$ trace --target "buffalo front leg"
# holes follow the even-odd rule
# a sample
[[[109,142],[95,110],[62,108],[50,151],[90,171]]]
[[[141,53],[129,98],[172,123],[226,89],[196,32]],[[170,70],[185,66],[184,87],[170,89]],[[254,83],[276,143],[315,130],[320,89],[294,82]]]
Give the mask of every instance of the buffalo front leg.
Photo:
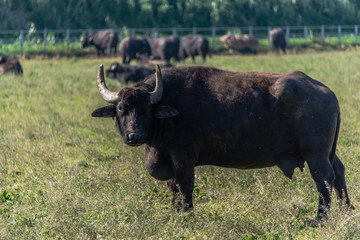
[[[99,58],[101,54],[101,49],[97,46],[96,45],[97,55]]]
[[[193,54],[191,54],[191,56],[193,64],[195,64],[195,55]]]
[[[179,192],[179,190],[178,186],[177,186],[174,178],[171,179],[167,181],[167,185],[171,191],[172,193],[171,205],[173,210],[176,209],[176,211],[180,211],[181,207],[181,203],[182,202],[178,201],[177,196]]]
[[[174,171],[174,177],[176,186],[179,190],[182,196],[182,205],[184,211],[188,211],[193,208],[192,196],[194,185],[194,167],[195,157],[189,151],[183,150],[184,151],[179,151],[171,153],[172,163]]]
[[[183,198],[182,200],[183,208],[184,211],[188,211],[193,208],[193,202],[192,197],[194,185],[194,168],[186,168],[184,169],[179,169],[175,170],[175,181],[178,186]]]
[[[312,177],[316,184],[317,189],[319,193],[319,203],[318,208],[317,219],[321,220],[322,218],[327,216],[327,211],[330,209],[332,188],[334,183],[335,176],[334,171],[328,157],[321,156],[315,155],[310,155],[305,157],[308,164]]]
[[[113,48],[114,55],[116,58],[117,54],[117,47],[116,46],[114,47]]]
[[[334,187],[337,197],[340,202],[340,208],[354,209],[352,208],[354,208],[350,203],[345,180],[345,176],[344,171],[345,173],[345,168],[341,161],[340,160],[336,154],[335,157],[333,164],[333,168],[335,173]]]
[[[122,60],[123,64],[127,64],[131,61],[129,60],[130,58],[127,54],[123,54],[122,56]]]

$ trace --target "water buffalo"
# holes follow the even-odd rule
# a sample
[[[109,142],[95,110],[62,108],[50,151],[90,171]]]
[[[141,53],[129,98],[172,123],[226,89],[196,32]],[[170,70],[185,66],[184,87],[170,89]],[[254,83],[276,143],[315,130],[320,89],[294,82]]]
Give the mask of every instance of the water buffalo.
[[[192,196],[194,185],[194,166],[209,165],[242,169],[251,169],[278,166],[287,177],[291,179],[295,168],[303,168],[306,161],[319,193],[318,219],[324,217],[330,206],[332,188],[334,187],[339,200],[351,207],[345,183],[344,167],[336,153],[336,148],[340,124],[340,113],[338,101],[334,93],[323,84],[298,71],[283,74],[275,73],[254,73],[226,71],[210,67],[196,66],[164,69],[163,75],[157,65],[156,75],[150,76],[133,87],[127,87],[115,93],[106,88],[102,64],[98,71],[97,84],[103,99],[111,104],[98,109],[92,113],[92,117],[113,117],[125,144],[133,147],[145,144],[145,165],[150,175],[159,180],[166,181],[174,196],[180,191],[183,197],[182,208],[187,210],[193,207]]]
[[[116,79],[120,82],[123,82],[122,81],[126,84],[128,84],[128,82],[137,82],[143,79],[151,74],[155,73],[155,72],[154,68],[145,67],[141,66],[136,66],[122,65],[117,62],[115,62],[111,64],[110,68],[106,71],[106,75],[107,77]]]
[[[158,59],[154,59],[150,58],[147,56],[143,54],[139,54],[136,56],[137,66],[144,67],[149,67],[153,69],[155,69],[156,64],[157,65],[159,65],[162,67],[172,67],[172,64],[169,62],[165,60]]]
[[[168,36],[170,37],[166,37],[151,39],[149,39],[149,45],[150,43],[152,57],[155,59],[160,59],[169,62],[171,58],[175,58],[178,59],[178,54],[180,43],[180,42],[179,38],[172,36]]]
[[[0,74],[11,73],[22,75],[23,74],[23,70],[18,59],[16,58],[9,58],[2,56],[0,56]]]
[[[186,60],[184,59],[191,56],[193,63],[195,63],[195,56],[200,55],[202,58],[204,62],[205,60],[209,50],[209,44],[208,40],[204,37],[199,35],[189,35],[182,37],[180,41],[179,54],[179,58],[182,60]]]
[[[258,45],[258,41],[254,36],[245,34],[243,35],[236,35],[238,36],[230,35],[225,35],[221,37],[220,36],[220,41],[223,42],[226,48],[229,49],[229,52],[241,52],[246,53],[248,52],[256,54],[257,52]]]
[[[105,52],[105,48],[109,50],[109,56],[111,56],[113,49],[113,53],[116,57],[117,47],[119,41],[117,33],[116,33],[112,30],[100,30],[91,34],[90,36],[86,37],[82,37],[81,40],[82,48],[85,48],[92,45],[97,49],[97,55],[99,56]]]
[[[276,29],[272,29],[269,33],[269,37],[270,43],[273,49],[275,49],[276,53],[279,54],[279,48],[284,52],[282,53],[286,53],[286,45],[287,45],[286,41],[286,37],[284,31],[280,28],[274,28]]]
[[[152,55],[151,54],[151,50],[150,46],[148,42],[145,38],[133,38],[127,37],[121,41],[119,50],[122,57],[123,64],[129,64],[132,59],[136,59],[137,54],[144,54],[148,56]]]

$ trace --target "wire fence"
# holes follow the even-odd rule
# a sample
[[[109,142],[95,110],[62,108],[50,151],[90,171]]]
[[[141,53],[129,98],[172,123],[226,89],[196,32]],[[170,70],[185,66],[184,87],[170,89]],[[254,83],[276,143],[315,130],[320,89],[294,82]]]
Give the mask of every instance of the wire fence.
[[[22,30],[0,31],[0,54],[10,54],[23,56],[26,52],[36,52],[42,54],[46,54],[50,51],[59,51],[66,54],[75,51],[81,51],[80,37],[90,35],[96,29],[65,29],[55,30],[45,29],[43,30]],[[180,37],[185,35],[194,34],[199,34],[209,38],[211,50],[215,50],[220,48],[224,45],[220,42],[219,37],[225,34],[237,35],[240,34],[248,34],[252,35],[260,40],[260,44],[264,46],[270,47],[269,36],[269,31],[276,27],[260,27],[251,26],[247,27],[227,27],[187,28],[130,28],[112,29],[119,35],[120,39],[124,38],[128,36],[153,38],[172,35]],[[334,44],[353,45],[358,45],[358,25],[333,25],[331,26],[280,26],[285,31],[287,41],[289,46],[298,42],[306,43],[313,39],[317,39],[321,42],[329,42]]]

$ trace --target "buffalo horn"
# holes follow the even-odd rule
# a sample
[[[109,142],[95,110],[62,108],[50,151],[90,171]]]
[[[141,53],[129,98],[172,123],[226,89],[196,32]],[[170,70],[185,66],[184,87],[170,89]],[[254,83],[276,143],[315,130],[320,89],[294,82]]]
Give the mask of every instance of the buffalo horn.
[[[119,100],[118,94],[117,92],[113,92],[108,89],[105,83],[104,74],[104,69],[103,64],[101,64],[98,69],[97,80],[97,84],[101,95],[104,100],[110,103],[117,103]]]
[[[154,104],[160,101],[162,96],[163,88],[163,82],[161,72],[159,65],[156,65],[156,85],[154,91],[150,92],[150,96],[151,104]]]

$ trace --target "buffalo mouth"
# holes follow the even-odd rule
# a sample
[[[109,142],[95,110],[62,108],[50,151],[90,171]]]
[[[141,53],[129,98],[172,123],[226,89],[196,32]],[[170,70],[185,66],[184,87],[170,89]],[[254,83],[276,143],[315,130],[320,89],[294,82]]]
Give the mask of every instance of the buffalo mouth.
[[[116,78],[116,73],[114,71],[108,70],[106,72],[106,76],[109,78]]]
[[[142,145],[144,143],[128,143],[126,144],[132,147],[137,147]]]

